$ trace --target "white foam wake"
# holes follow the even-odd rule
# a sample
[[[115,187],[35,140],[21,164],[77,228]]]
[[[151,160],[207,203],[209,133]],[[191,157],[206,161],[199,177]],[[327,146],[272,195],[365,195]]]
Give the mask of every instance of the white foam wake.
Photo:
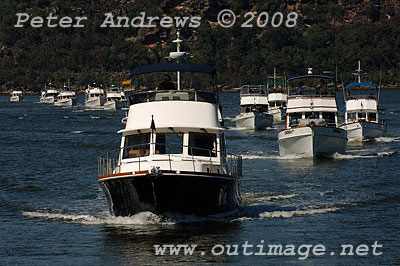
[[[339,159],[337,160],[346,159],[354,159],[361,158],[366,159],[371,158],[375,158],[378,156],[376,155],[363,155],[347,154],[343,154],[335,153],[333,156],[334,159]]]
[[[268,195],[264,196],[260,195],[244,195],[244,198],[248,198],[248,201],[251,202],[251,205],[263,203],[271,201],[275,201],[288,199],[293,198],[299,196],[296,194],[289,194],[287,195]]]
[[[306,155],[288,155],[284,156],[274,155],[241,155],[242,157],[242,159],[253,160],[267,160],[271,159],[278,160],[285,160],[302,159],[307,158]]]
[[[83,131],[73,131],[69,133],[76,134],[80,134],[85,132]]]
[[[276,211],[260,213],[260,219],[279,218],[290,218],[295,216],[312,215],[324,214],[324,213],[337,211],[340,208],[326,208],[324,209],[315,209],[305,210],[285,211]]]
[[[398,138],[394,137],[379,137],[374,140],[377,142],[385,143],[396,142],[400,142],[400,138],[396,137]]]
[[[378,152],[377,154],[379,157],[390,156],[400,153],[397,151],[392,151],[390,152]]]
[[[168,221],[164,221],[161,217],[154,214],[150,212],[142,212],[130,217],[121,217],[103,216],[105,217],[91,215],[81,214],[75,214],[77,215],[69,214],[54,213],[34,212],[23,212],[22,215],[32,218],[49,219],[56,220],[60,220],[73,223],[77,223],[87,225],[140,225],[163,224],[173,224]]]

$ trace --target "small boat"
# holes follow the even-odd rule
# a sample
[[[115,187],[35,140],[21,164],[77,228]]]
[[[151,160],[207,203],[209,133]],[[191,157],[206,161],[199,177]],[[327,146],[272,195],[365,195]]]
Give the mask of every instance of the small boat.
[[[241,203],[239,186],[241,178],[241,157],[226,154],[225,136],[216,82],[216,68],[209,66],[183,63],[177,62],[136,67],[131,74],[134,79],[139,75],[154,73],[177,73],[177,88],[167,77],[158,85],[157,89],[141,90],[145,87],[150,88],[154,79],[144,79],[149,82],[135,87],[135,91],[129,97],[130,106],[128,116],[122,120],[126,122],[125,128],[119,131],[122,135],[120,150],[116,150],[113,157],[110,152],[103,158],[99,158],[99,167],[98,180],[107,197],[111,214],[115,216],[130,216],[143,211],[149,211],[159,215],[165,212],[201,215],[210,215],[223,213],[235,210]],[[201,81],[214,80],[211,92],[204,85],[191,88],[190,82],[181,83],[181,74],[189,78],[196,76],[200,80],[200,76],[210,75],[210,79],[202,78]],[[176,41],[179,50],[179,35]]]
[[[40,101],[42,103],[54,103],[59,93],[59,92],[52,84],[50,82],[48,88],[45,84],[45,86],[41,92]]]
[[[111,85],[113,86],[107,88],[106,91],[106,100],[104,104],[104,109],[109,110],[117,110],[127,106],[127,100],[123,91],[122,92],[122,88],[114,85]]]
[[[376,138],[385,136],[387,126],[386,121],[379,118],[378,100],[380,93],[380,89],[376,84],[370,83],[362,83],[360,77],[367,74],[362,72],[359,60],[358,63],[358,69],[352,74],[357,75],[357,82],[347,85],[345,121],[341,128],[347,131],[347,137],[349,141],[359,141],[372,140]],[[362,95],[363,92],[353,95],[353,92],[358,88],[377,90],[376,95],[372,93],[368,95]]]
[[[23,100],[23,95],[22,91],[18,90],[16,91],[12,91],[10,98],[10,101],[13,102],[18,102]]]
[[[95,83],[88,85],[88,88],[86,89],[85,100],[85,106],[88,107],[100,107],[104,105],[105,100],[104,89],[101,88],[101,84],[99,87],[96,83]]]
[[[73,106],[77,104],[76,95],[74,89],[74,87],[64,85],[57,97],[56,102],[55,100],[54,105],[59,106],[65,107],[69,107]]]
[[[276,75],[276,70],[274,67],[274,74],[272,77],[268,77],[273,79],[273,82],[268,82],[267,84],[268,100],[268,114],[269,114],[273,115],[273,118],[275,122],[280,122],[284,121],[286,116],[287,96],[287,92],[284,91],[284,87],[285,87],[283,82],[277,82],[276,79],[281,77],[277,76]]]
[[[288,93],[291,88],[297,88],[297,95],[289,95],[286,116],[286,122],[285,129],[278,133],[279,152],[280,156],[289,156],[319,158],[320,157],[329,157],[335,153],[346,153],[347,136],[346,131],[338,127],[338,108],[336,98],[336,85],[334,77],[325,75],[314,75],[310,68],[307,75],[291,77],[287,78]],[[303,90],[306,84],[310,90],[307,95]],[[328,96],[328,89],[333,91]],[[319,87],[315,84],[320,83]]]
[[[273,120],[273,115],[268,114],[268,99],[267,90],[264,85],[245,85],[241,87],[240,98],[240,114],[237,115],[234,120],[237,128],[258,129],[264,129],[272,126]]]

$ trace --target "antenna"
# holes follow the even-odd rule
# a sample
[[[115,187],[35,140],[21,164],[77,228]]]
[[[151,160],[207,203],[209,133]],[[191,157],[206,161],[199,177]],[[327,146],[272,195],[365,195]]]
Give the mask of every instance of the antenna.
[[[361,66],[361,64],[359,60],[358,62],[358,69],[354,70],[357,72],[353,73],[352,74],[356,76],[357,76],[357,82],[360,83],[361,83],[361,76],[367,75],[367,73],[362,73]]]
[[[276,91],[276,80],[277,78],[281,78],[281,76],[277,76],[276,73],[276,69],[274,66],[274,75],[272,76],[267,77],[269,78],[273,78],[274,84],[273,83],[274,87],[274,91]],[[268,86],[270,85],[268,84],[267,84]]]
[[[171,41],[177,44],[177,48],[176,52],[171,52],[167,58],[170,60],[176,59],[177,63],[180,63],[180,60],[183,59],[188,56],[188,53],[180,51],[180,43],[184,41],[180,39],[180,31],[178,30],[176,34],[177,34],[177,39]],[[177,89],[179,90],[181,89],[180,72],[181,71],[177,71]]]

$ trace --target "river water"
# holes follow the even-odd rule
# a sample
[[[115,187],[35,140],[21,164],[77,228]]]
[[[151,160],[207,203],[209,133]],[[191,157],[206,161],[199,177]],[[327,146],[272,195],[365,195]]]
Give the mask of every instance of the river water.
[[[97,182],[97,156],[119,146],[120,137],[116,132],[122,128],[123,111],[86,110],[83,106],[83,97],[78,95],[78,107],[64,108],[38,103],[38,96],[26,96],[22,103],[10,103],[7,96],[0,96],[0,167],[0,212],[1,218],[0,265],[252,265],[256,264],[275,265],[400,265],[400,118],[399,91],[385,90],[382,94],[381,108],[385,109],[381,117],[388,120],[387,136],[371,143],[349,143],[347,155],[336,155],[331,159],[315,161],[307,159],[283,158],[278,156],[277,134],[279,125],[267,130],[253,131],[237,129],[227,121],[227,152],[243,155],[242,209],[228,215],[205,218],[172,214],[160,217],[147,212],[130,217],[110,217],[105,196]],[[193,255],[156,255],[155,245],[197,245]],[[220,94],[225,118],[233,118],[238,111],[239,95],[235,91]],[[269,245],[282,245],[285,254],[268,255]],[[353,256],[346,251],[342,256],[342,245],[354,245]],[[307,245],[323,245],[325,252],[313,252]],[[265,254],[257,254],[256,245],[263,246]],[[231,253],[238,246],[237,254]],[[245,249],[243,245],[254,245]]]

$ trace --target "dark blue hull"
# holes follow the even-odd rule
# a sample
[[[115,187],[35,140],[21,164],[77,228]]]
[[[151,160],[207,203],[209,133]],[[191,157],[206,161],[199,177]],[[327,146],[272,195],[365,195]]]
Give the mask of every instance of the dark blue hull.
[[[235,179],[229,176],[212,174],[186,173],[181,172],[180,174],[166,174],[152,175],[148,174],[142,175],[131,175],[118,177],[104,178],[100,178],[99,182],[106,194],[109,204],[111,214],[115,216],[129,216],[144,211],[150,211],[157,214],[161,214],[167,212],[174,212],[186,214],[205,215],[210,215],[222,213],[234,210],[240,205],[241,200],[239,190],[239,179]]]

